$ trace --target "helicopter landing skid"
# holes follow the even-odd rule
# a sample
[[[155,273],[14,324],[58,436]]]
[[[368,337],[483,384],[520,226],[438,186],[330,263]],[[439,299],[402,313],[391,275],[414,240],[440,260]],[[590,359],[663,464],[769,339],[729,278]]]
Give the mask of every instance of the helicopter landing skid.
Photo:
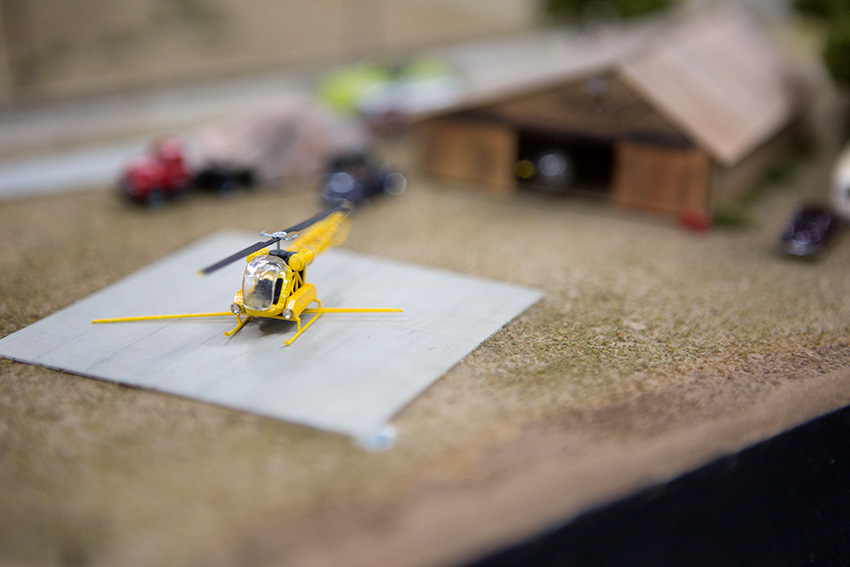
[[[330,313],[367,313],[402,312],[404,309],[394,308],[322,308],[320,300],[314,300],[320,307],[304,309],[300,314],[316,314],[310,321],[302,325],[300,315],[289,319],[279,315],[267,318],[285,321],[296,322],[297,330],[294,336],[284,342],[286,346],[290,345],[311,325],[323,314]],[[213,317],[232,315],[231,311],[211,313],[179,314],[95,319],[91,323],[104,323],[131,322],[170,319]],[[237,315],[237,325],[229,331],[224,332],[224,336],[231,337],[244,327],[253,317],[247,314],[243,320],[242,315]]]
[[[300,335],[322,315],[328,313],[372,313],[395,312],[403,312],[403,309],[397,308],[323,308],[320,301],[316,298],[315,302],[320,306],[317,308],[306,308],[300,314],[316,314],[307,324],[302,325],[300,315],[291,320],[278,315],[275,319],[290,321],[294,320],[297,325],[297,331],[294,336],[284,342],[286,346],[290,346]]]
[[[300,315],[294,318],[297,325],[297,331],[293,337],[288,340],[284,340],[284,344],[289,347],[300,335],[322,315],[321,304],[319,301],[320,308],[318,310],[314,309],[313,310],[305,309],[302,313],[306,312],[309,313],[317,313],[309,322],[302,326]],[[278,317],[279,319],[286,320],[282,317]]]
[[[237,325],[232,330],[223,332],[226,337],[231,337],[244,327],[252,318],[251,316],[246,316],[244,320],[242,319],[241,315],[236,315],[237,321]]]
[[[190,318],[217,317],[232,315],[232,312],[215,312],[213,313],[200,313],[184,314],[162,315],[140,316],[126,317],[108,318],[92,319],[92,324],[129,322],[148,321],[169,319]]]

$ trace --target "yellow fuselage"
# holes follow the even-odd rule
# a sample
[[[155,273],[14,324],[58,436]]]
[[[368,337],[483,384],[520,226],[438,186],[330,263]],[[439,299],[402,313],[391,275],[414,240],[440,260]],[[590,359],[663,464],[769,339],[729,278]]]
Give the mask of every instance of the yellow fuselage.
[[[288,320],[297,320],[305,309],[317,299],[315,286],[304,281],[304,273],[315,257],[329,246],[341,244],[347,235],[348,222],[344,213],[336,212],[310,227],[298,236],[289,247],[282,251],[263,248],[248,256],[242,289],[236,292],[232,309],[236,313],[244,313],[251,317],[282,317]]]

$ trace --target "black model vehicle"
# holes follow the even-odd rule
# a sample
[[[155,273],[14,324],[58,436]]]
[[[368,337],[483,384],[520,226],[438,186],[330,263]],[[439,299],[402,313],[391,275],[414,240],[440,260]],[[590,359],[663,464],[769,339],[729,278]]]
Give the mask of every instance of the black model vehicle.
[[[380,194],[389,194],[396,195],[402,193],[406,188],[407,181],[403,175],[386,165],[379,166],[364,153],[353,153],[338,157],[331,161],[321,188],[322,199],[329,205],[347,202],[353,205]]]
[[[786,226],[781,239],[781,245],[784,252],[788,255],[802,257],[816,257],[825,251],[834,239],[839,229],[840,220],[829,208],[808,206],[800,209]]]
[[[254,172],[247,168],[240,168],[214,163],[210,163],[205,165],[196,172],[194,178],[194,184],[197,188],[215,192],[225,195],[232,194],[244,187],[251,187],[255,185]]]

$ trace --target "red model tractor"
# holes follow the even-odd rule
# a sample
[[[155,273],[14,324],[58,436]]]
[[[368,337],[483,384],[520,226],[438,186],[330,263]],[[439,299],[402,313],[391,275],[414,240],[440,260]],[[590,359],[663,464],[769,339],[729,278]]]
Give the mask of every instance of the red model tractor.
[[[160,206],[167,199],[183,196],[192,184],[192,176],[188,168],[183,144],[181,140],[173,138],[166,138],[154,142],[149,153],[130,162],[121,176],[120,187],[123,194],[129,199],[143,203],[150,207]]]

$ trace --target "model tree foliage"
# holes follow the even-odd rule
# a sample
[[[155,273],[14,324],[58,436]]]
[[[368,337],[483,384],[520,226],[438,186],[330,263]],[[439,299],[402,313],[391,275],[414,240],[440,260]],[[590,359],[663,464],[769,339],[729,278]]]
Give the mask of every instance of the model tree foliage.
[[[581,18],[590,13],[608,13],[613,12],[621,18],[629,18],[643,15],[666,8],[674,4],[676,0],[543,0],[544,10],[547,16],[557,19],[576,18]]]
[[[830,23],[824,49],[824,61],[828,70],[835,81],[845,86],[850,86],[850,11],[839,18],[835,19]]]
[[[807,14],[819,18],[830,19],[841,13],[847,13],[850,9],[850,0],[794,0],[793,4],[795,9],[801,13]]]
[[[822,20],[826,26],[826,35],[823,56],[825,65],[835,81],[844,86],[850,86],[850,0],[794,0],[794,6],[800,12]]]

